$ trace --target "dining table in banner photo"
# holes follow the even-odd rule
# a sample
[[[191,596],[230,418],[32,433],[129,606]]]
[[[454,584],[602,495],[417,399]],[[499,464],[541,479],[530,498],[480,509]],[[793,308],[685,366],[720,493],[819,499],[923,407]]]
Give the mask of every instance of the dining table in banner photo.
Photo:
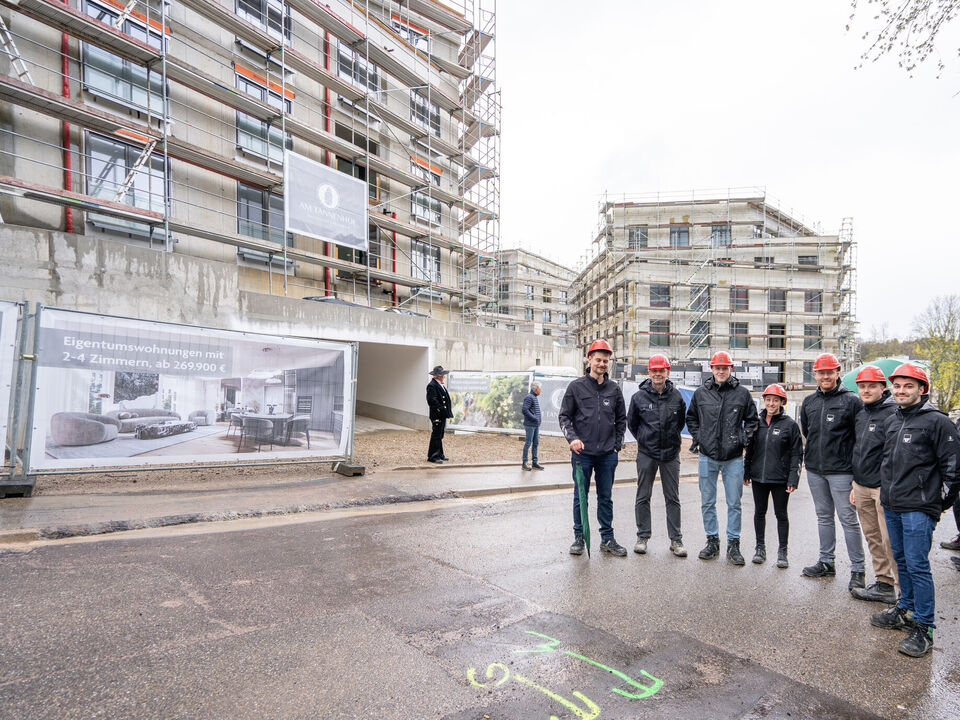
[[[275,414],[250,412],[240,414],[241,418],[259,419],[271,421],[273,424],[273,438],[275,443],[284,439],[287,423],[294,418],[294,413],[273,413]]]

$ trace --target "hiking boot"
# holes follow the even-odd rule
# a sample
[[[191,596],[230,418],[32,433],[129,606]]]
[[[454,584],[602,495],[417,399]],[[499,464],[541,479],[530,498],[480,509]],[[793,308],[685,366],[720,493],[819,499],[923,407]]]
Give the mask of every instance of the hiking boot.
[[[955,551],[960,551],[960,533],[958,533],[951,541],[940,542],[941,548],[950,550]]]
[[[670,552],[677,557],[683,558],[687,557],[687,551],[681,541],[677,540],[672,540],[670,546]]]
[[[932,650],[933,646],[933,628],[919,623],[912,628],[908,637],[901,641],[898,645],[899,652],[906,655],[917,658],[924,656]]]
[[[522,464],[522,468],[524,471],[528,471],[532,470],[532,468],[528,463],[524,462]]]
[[[848,584],[848,590],[852,591],[856,589],[861,589],[865,588],[865,574],[861,571],[853,571],[851,574],[850,580]]]
[[[720,547],[718,536],[707,536],[707,544],[699,553],[699,558],[705,560],[714,559],[719,555]]]
[[[789,567],[789,563],[787,557],[787,547],[779,547],[778,552],[776,566],[779,568],[784,569]]]
[[[878,581],[864,589],[860,588],[855,588],[851,589],[851,593],[854,598],[866,601],[879,602],[890,604],[896,604],[897,598],[894,586],[882,581]]]
[[[601,542],[600,548],[602,552],[609,553],[618,557],[625,557],[627,553],[626,549],[617,543],[618,542],[612,537]]]
[[[765,545],[759,543],[756,547],[755,554],[751,561],[755,564],[763,564],[766,559],[766,554]]]
[[[634,548],[634,552],[638,554],[646,554],[647,548],[648,538],[638,538]]]
[[[727,557],[728,562],[736,566],[744,566],[745,561],[740,551],[740,543],[739,539],[728,540]]]
[[[577,536],[573,543],[570,547],[569,551],[571,555],[582,555],[584,551],[585,547],[585,542],[583,536]]]
[[[832,577],[836,575],[834,563],[817,562],[817,563],[811,566],[804,567],[802,571],[802,576],[815,578],[824,577]]]
[[[873,626],[886,629],[902,629],[909,630],[913,628],[916,624],[913,618],[913,611],[904,610],[897,605],[881,613],[871,615],[870,622]]]
[[[533,462],[531,467],[535,470],[545,470],[545,467],[541,465],[537,462]]]

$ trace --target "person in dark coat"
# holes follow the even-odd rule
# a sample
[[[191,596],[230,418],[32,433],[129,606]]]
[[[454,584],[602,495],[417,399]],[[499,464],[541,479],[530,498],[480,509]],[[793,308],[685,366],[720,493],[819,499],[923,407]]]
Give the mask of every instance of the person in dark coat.
[[[761,564],[766,560],[765,537],[766,517],[769,498],[773,498],[779,540],[777,562],[777,567],[786,569],[789,565],[787,556],[789,529],[787,507],[790,494],[798,487],[803,448],[800,431],[795,421],[784,413],[788,396],[780,384],[770,384],[762,394],[765,408],[759,413],[759,427],[745,453],[744,464],[744,484],[751,486],[755,505],[754,524],[756,535],[756,548],[752,563]]]
[[[429,416],[431,423],[431,434],[428,452],[428,462],[440,464],[449,459],[444,453],[442,442],[444,436],[447,419],[453,418],[450,397],[444,385],[444,378],[450,372],[437,365],[431,372],[432,379],[428,384],[426,390],[426,398],[429,409]]]
[[[523,401],[521,411],[523,418],[523,423],[526,437],[522,453],[522,470],[542,470],[546,469],[538,462],[539,433],[542,417],[538,397],[541,392],[541,383],[535,380],[531,385],[531,390]],[[532,466],[528,464],[528,454],[532,449]]]
[[[654,480],[659,470],[666,508],[667,527],[671,552],[678,557],[687,557],[687,552],[683,545],[680,520],[679,481],[681,434],[684,424],[686,405],[680,393],[669,379],[670,365],[665,355],[653,355],[648,362],[648,378],[643,381],[631,399],[626,425],[637,441],[637,464],[638,482],[635,504],[635,514],[638,538],[633,552],[644,555],[652,533],[650,503]]]

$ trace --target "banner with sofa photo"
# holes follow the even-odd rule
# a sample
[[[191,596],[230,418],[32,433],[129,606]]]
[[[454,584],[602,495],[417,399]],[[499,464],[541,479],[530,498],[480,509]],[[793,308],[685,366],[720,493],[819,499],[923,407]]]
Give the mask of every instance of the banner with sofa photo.
[[[16,353],[16,333],[19,311],[19,304],[0,300],[0,438],[7,439],[8,424],[14,365]],[[4,463],[9,463],[9,443],[5,442]]]
[[[354,344],[342,343],[170,324],[45,308],[41,311],[33,435],[30,470],[277,459],[345,456],[352,433]]]

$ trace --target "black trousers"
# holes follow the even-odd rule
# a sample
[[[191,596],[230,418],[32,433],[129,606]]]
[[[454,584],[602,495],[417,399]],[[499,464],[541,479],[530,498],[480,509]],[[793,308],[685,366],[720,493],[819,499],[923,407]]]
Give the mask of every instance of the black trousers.
[[[780,547],[786,548],[788,543],[789,525],[787,511],[789,495],[786,491],[786,483],[763,483],[755,481],[751,483],[755,507],[754,522],[757,544],[765,544],[765,536],[766,516],[769,498],[772,494],[777,525],[779,542]]]
[[[446,418],[432,420],[432,430],[429,444],[428,455],[428,460],[442,460],[444,456],[442,441],[445,432]]]

